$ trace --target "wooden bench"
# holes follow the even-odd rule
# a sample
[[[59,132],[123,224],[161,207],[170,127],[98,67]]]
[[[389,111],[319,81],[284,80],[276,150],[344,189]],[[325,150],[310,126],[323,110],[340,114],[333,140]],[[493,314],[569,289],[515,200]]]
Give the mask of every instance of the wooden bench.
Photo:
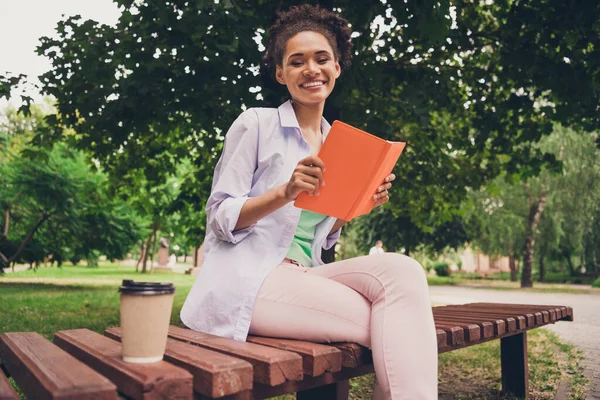
[[[129,364],[120,360],[120,328],[107,328],[104,336],[86,329],[79,329],[56,332],[52,343],[36,333],[7,333],[0,335],[0,362],[5,373],[13,377],[26,396],[31,399],[117,399],[119,393],[133,399],[209,399],[238,400],[262,399],[297,391],[297,399],[348,399],[349,379],[372,372],[373,368],[370,350],[356,344],[348,343],[321,344],[299,341],[250,336],[247,342],[240,342],[182,328],[171,326],[164,361],[152,364]],[[527,347],[527,330],[563,320],[573,321],[573,312],[570,307],[480,303],[433,308],[439,354],[496,339],[501,340],[502,391],[526,399],[528,391]],[[18,398],[6,378],[0,373],[0,400]]]

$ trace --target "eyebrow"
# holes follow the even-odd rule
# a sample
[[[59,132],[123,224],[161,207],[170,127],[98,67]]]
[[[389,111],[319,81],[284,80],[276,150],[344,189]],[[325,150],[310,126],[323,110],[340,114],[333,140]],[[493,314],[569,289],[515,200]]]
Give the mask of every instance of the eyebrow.
[[[324,54],[331,55],[327,50],[320,50],[314,53],[317,55]],[[304,53],[294,53],[289,56],[288,59],[293,57],[300,56],[304,56]]]

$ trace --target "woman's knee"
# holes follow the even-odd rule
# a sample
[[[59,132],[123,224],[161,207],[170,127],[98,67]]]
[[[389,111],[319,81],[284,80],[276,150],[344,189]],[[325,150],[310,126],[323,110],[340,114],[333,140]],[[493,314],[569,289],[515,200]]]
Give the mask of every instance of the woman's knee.
[[[424,269],[420,263],[411,257],[396,253],[388,253],[381,255],[386,257],[385,263],[386,273],[391,274],[395,283],[407,284],[402,286],[427,287],[427,281]]]

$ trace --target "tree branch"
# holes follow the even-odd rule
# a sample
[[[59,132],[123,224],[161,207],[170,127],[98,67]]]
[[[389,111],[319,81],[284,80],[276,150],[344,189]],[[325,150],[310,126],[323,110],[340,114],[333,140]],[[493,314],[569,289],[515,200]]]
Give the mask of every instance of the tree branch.
[[[13,255],[8,260],[8,262],[13,262],[16,258],[22,251],[25,247],[28,242],[32,239],[35,233],[39,228],[51,215],[51,213],[44,213],[36,224],[23,240],[19,247]]]

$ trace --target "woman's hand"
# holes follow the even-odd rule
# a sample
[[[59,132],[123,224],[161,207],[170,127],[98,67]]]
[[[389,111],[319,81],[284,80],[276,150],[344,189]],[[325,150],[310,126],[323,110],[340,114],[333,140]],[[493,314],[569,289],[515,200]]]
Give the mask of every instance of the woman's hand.
[[[305,191],[310,195],[319,195],[319,191],[320,187],[325,185],[323,178],[323,173],[325,169],[325,166],[322,160],[316,156],[310,156],[301,160],[295,168],[289,181],[285,186],[285,198],[290,201],[295,200],[300,193]]]
[[[390,174],[385,178],[383,183],[378,187],[376,192],[373,198],[375,202],[374,208],[386,203],[389,201],[389,195],[388,191],[392,186],[391,182],[397,177],[393,174]]]

